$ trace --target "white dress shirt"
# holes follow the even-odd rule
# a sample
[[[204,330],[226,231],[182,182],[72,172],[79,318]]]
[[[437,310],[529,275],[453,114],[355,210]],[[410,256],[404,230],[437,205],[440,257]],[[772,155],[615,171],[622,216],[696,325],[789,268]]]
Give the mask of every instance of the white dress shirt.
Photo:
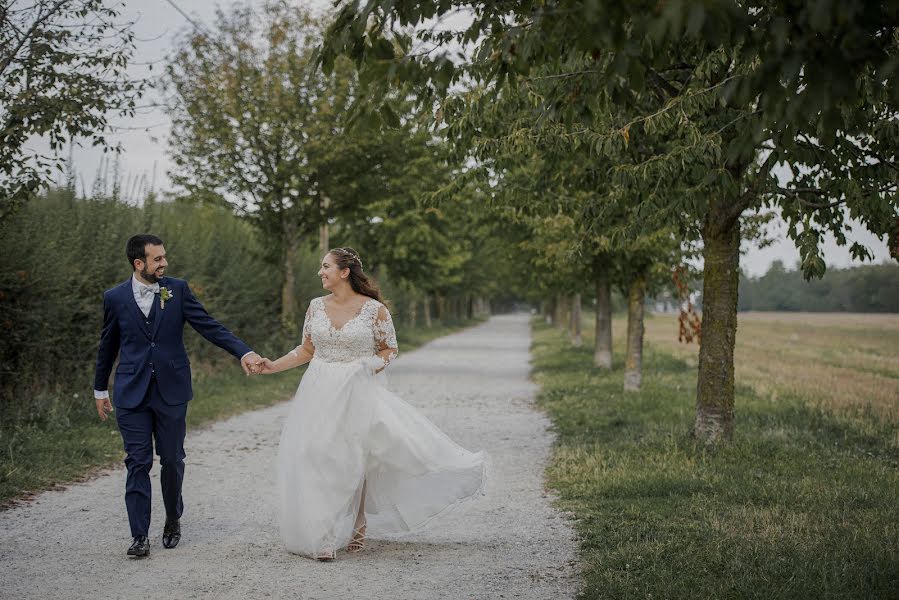
[[[150,312],[157,293],[159,293],[159,284],[157,283],[151,286],[144,284],[137,280],[136,275],[132,275],[132,292],[136,302],[145,317],[149,317]],[[143,288],[153,289],[154,293],[143,294],[142,289]]]
[[[132,287],[132,291],[135,301],[145,317],[148,317],[159,290],[159,285],[158,283],[153,286],[148,286],[142,283],[136,278],[136,274],[133,274],[131,279]],[[109,397],[108,390],[101,391],[99,390],[94,390],[94,395],[96,399],[105,399]],[[144,294],[140,288],[154,288],[154,294]],[[254,353],[251,351],[241,357],[241,361],[248,355]]]

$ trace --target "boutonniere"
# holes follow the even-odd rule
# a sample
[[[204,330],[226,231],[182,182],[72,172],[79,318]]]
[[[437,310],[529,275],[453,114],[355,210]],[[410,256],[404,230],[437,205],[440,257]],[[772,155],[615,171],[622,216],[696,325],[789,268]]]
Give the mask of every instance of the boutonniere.
[[[165,302],[173,298],[173,294],[171,290],[165,286],[160,289],[160,300],[161,298],[160,308],[164,310]]]

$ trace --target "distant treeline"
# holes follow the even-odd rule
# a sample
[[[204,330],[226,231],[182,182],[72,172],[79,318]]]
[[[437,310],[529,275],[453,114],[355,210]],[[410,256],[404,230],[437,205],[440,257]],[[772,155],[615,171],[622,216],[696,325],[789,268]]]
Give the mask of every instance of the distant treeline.
[[[849,312],[899,312],[899,264],[888,263],[843,269],[829,269],[821,280],[806,281],[798,270],[787,270],[781,261],[775,261],[766,274],[756,278],[741,277],[739,291],[739,310],[774,311]]]

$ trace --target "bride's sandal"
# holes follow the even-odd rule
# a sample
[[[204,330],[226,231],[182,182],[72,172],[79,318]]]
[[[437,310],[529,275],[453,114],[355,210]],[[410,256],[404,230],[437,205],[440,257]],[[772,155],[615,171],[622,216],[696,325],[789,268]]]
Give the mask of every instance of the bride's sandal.
[[[331,546],[327,546],[320,549],[315,558],[319,561],[324,562],[328,562],[336,560],[336,552]]]
[[[366,524],[364,523],[358,528],[354,528],[353,536],[346,549],[348,553],[354,553],[362,551],[365,546],[365,540]]]

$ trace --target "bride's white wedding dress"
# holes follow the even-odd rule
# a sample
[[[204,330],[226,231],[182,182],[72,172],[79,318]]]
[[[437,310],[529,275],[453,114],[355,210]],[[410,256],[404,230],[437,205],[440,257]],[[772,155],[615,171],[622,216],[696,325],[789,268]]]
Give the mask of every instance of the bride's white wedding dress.
[[[316,350],[296,393],[282,431],[277,462],[281,532],[288,551],[314,557],[324,550],[338,550],[350,541],[365,482],[365,511],[369,534],[411,532],[462,501],[483,494],[485,482],[485,457],[482,452],[472,453],[457,445],[417,410],[387,389],[384,372],[374,375],[365,360],[388,348],[397,350],[396,333],[389,313],[383,304],[373,299],[366,300],[359,313],[337,330],[325,311],[323,298],[315,298],[309,306],[303,328],[304,341],[310,338]]]

